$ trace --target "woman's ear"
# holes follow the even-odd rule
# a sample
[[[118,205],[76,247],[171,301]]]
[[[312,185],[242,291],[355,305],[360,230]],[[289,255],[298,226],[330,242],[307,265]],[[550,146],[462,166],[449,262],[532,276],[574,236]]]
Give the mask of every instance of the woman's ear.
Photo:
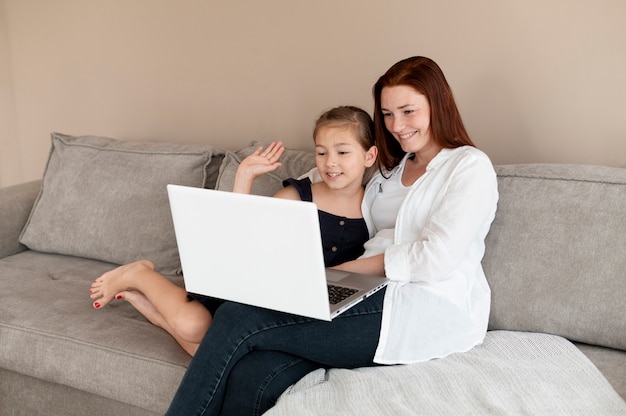
[[[369,168],[369,167],[373,166],[376,161],[378,153],[378,150],[376,146],[372,146],[366,153],[365,162],[365,166]]]

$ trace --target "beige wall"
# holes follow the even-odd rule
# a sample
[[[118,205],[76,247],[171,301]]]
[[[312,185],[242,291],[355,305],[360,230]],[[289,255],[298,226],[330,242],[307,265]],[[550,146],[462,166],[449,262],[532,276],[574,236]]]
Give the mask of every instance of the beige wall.
[[[20,156],[19,143],[16,128],[15,106],[14,104],[10,60],[8,35],[3,5],[0,1],[0,186],[17,183],[21,181],[24,176],[22,166],[19,160]]]
[[[331,106],[350,103],[372,110],[371,86],[382,72],[399,59],[416,54],[432,57],[441,65],[453,88],[467,126],[476,143],[498,163],[553,162],[601,164],[626,167],[626,3],[622,0],[386,0],[321,0],[308,2],[288,0],[0,0],[0,186],[41,177],[46,160],[50,132],[105,135],[122,139],[212,143],[233,149],[253,139],[281,139],[294,148],[311,148],[310,130],[318,113]]]

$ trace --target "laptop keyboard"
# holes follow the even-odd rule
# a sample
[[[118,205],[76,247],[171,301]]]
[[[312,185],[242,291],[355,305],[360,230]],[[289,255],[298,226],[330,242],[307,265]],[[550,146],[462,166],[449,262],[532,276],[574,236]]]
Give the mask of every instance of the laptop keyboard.
[[[337,304],[358,291],[358,290],[342,286],[338,286],[330,284],[328,284],[328,288],[329,300],[331,304]]]

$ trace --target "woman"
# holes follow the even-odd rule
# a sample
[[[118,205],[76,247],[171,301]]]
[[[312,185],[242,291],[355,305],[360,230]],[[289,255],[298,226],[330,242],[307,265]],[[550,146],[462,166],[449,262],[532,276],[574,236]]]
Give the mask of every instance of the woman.
[[[363,202],[363,213],[374,236],[366,245],[362,258],[339,265],[339,269],[387,276],[393,282],[387,287],[329,323],[228,302],[220,307],[189,368],[168,411],[169,415],[197,414],[216,415],[232,406],[230,390],[239,388],[235,380],[249,368],[252,355],[274,356],[272,364],[295,359],[307,370],[316,367],[337,367],[350,368],[383,364],[413,363],[465,351],[482,342],[486,333],[490,302],[490,291],[481,266],[485,238],[495,214],[498,195],[495,172],[487,156],[475,148],[464,127],[449,86],[439,67],[429,58],[413,57],[396,63],[374,85],[375,110],[374,120],[379,150],[379,173],[368,183]],[[288,376],[293,383],[302,375],[295,371]]]

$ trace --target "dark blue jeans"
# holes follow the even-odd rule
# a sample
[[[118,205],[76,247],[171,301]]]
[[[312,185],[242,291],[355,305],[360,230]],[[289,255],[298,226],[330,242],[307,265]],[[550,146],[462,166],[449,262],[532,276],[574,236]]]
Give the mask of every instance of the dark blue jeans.
[[[256,350],[245,355],[233,368],[228,378],[225,395],[221,412],[223,416],[249,415],[260,416],[274,406],[281,394],[290,386],[310,372],[322,367],[320,364],[287,353],[276,351],[266,351]]]
[[[329,322],[322,321],[226,301],[217,311],[212,323],[189,367],[166,414],[171,416],[220,415],[224,406],[224,414],[242,414],[242,410],[236,411],[231,409],[252,409],[250,414],[266,411],[277,397],[277,391],[297,382],[302,376],[316,368],[325,367],[352,368],[376,365],[373,361],[380,331],[384,289]],[[255,383],[237,382],[248,377]],[[243,398],[239,404],[231,402]],[[262,363],[255,371],[256,362]]]

